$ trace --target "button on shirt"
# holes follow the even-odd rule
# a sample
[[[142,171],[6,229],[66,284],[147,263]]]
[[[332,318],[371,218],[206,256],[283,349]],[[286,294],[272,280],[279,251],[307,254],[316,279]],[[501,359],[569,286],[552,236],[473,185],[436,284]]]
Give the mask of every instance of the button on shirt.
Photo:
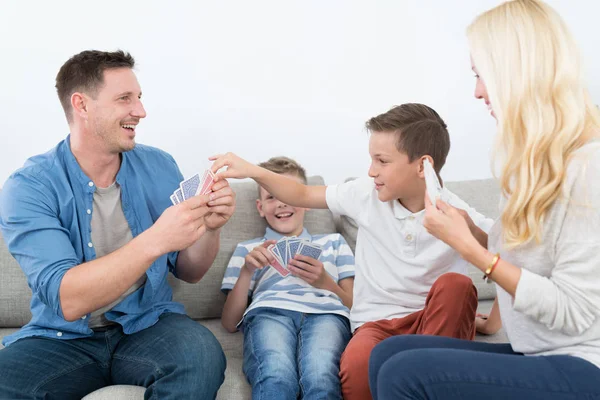
[[[90,336],[94,333],[88,326],[88,317],[71,322],[64,319],[59,300],[59,286],[64,275],[70,268],[97,258],[91,235],[91,223],[95,185],[82,171],[70,149],[70,138],[68,137],[49,152],[30,158],[23,167],[11,175],[0,194],[0,228],[9,250],[25,273],[32,292],[32,320],[18,332],[5,338],[2,343],[6,346],[21,338],[32,336],[58,337],[62,339],[72,339]],[[134,238],[152,225],[170,204],[169,196],[183,178],[173,158],[159,149],[138,144],[133,150],[122,154],[122,162],[115,181],[120,185],[123,211]],[[159,257],[146,272],[147,281],[144,287],[128,296],[105,315],[108,319],[122,325],[126,334],[134,333],[153,325],[164,312],[185,313],[182,305],[172,301],[172,291],[166,280],[169,271],[175,273],[177,252]]]
[[[467,264],[456,251],[427,232],[423,225],[424,210],[416,213],[410,212],[397,201],[381,202],[378,197],[373,180],[369,178],[365,178],[327,187],[326,194],[328,207],[335,213],[348,216],[354,219],[359,227],[355,254],[356,262],[356,271],[353,306],[351,310],[351,321],[353,330],[367,322],[401,318],[424,308],[427,295],[435,280],[444,273],[453,272],[467,274]],[[444,187],[442,197],[455,207],[467,210],[476,225],[487,232],[494,222],[478,213]]]

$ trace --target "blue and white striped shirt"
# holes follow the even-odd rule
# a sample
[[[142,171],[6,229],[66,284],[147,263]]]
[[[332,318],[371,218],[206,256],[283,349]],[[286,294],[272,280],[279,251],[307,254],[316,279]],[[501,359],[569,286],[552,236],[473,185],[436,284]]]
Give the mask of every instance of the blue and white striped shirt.
[[[307,313],[328,313],[337,314],[349,318],[349,310],[337,295],[330,291],[316,288],[300,278],[290,275],[283,277],[270,267],[266,267],[261,270],[256,270],[252,277],[248,294],[252,299],[251,303],[245,312],[244,316],[252,309],[260,307],[271,307]],[[352,251],[343,237],[339,234],[310,235],[305,228],[299,238],[307,240],[322,246],[323,251],[319,260],[323,263],[325,269],[336,283],[346,278],[354,277],[355,271],[355,263]],[[280,240],[282,235],[267,227],[264,237],[239,243],[226,269],[221,288],[225,294],[232,290],[238,279],[247,254],[267,240]]]

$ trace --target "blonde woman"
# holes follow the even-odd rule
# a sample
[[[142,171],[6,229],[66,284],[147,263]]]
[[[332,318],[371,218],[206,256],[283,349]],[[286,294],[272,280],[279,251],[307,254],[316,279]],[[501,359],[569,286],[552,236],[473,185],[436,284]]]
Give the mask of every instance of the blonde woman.
[[[501,318],[511,344],[489,344],[426,336],[397,336],[382,342],[372,352],[369,369],[371,390],[375,399],[550,399],[600,398],[600,227],[600,117],[581,81],[580,63],[575,44],[564,23],[555,11],[541,1],[518,0],[505,3],[479,16],[467,30],[476,81],[475,97],[483,99],[498,123],[497,148],[500,184],[503,192],[501,217],[489,233],[489,250],[475,239],[465,220],[456,209],[439,200],[435,209],[428,200],[424,224],[428,231],[451,246],[496,284]]]

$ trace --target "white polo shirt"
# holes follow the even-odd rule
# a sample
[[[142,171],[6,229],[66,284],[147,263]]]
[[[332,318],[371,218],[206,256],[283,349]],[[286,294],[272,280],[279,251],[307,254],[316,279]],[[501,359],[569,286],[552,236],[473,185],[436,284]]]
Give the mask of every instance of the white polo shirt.
[[[427,232],[422,223],[424,212],[412,213],[401,205],[399,201],[381,202],[378,198],[374,183],[371,178],[363,178],[341,184],[329,186],[326,192],[326,200],[330,210],[341,215],[346,215],[354,219],[359,227],[355,255],[356,265],[353,306],[351,310],[351,322],[353,331],[365,322],[401,318],[424,308],[427,295],[434,282],[444,273],[451,272],[467,274],[467,262],[453,249]],[[478,213],[444,187],[442,197],[455,207],[466,210],[477,226],[488,232],[494,221]]]

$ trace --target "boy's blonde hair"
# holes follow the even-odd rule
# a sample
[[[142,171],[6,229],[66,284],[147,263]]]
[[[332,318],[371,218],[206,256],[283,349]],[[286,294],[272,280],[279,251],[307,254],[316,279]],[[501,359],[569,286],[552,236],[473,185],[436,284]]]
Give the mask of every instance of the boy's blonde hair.
[[[278,174],[289,174],[298,176],[306,185],[307,181],[306,171],[299,163],[292,159],[284,156],[277,157],[273,157],[266,161],[258,164],[258,166]],[[259,197],[260,195],[260,187],[259,189]]]
[[[597,135],[600,124],[600,114],[592,102],[582,81],[580,59],[577,47],[563,20],[551,7],[538,0],[516,0],[504,3],[478,16],[468,29],[467,34],[473,62],[486,87],[489,99],[498,122],[494,166],[499,166],[501,187],[507,201],[501,217],[505,242],[509,249],[534,239],[540,242],[544,218],[561,191],[568,163],[573,152]]]

